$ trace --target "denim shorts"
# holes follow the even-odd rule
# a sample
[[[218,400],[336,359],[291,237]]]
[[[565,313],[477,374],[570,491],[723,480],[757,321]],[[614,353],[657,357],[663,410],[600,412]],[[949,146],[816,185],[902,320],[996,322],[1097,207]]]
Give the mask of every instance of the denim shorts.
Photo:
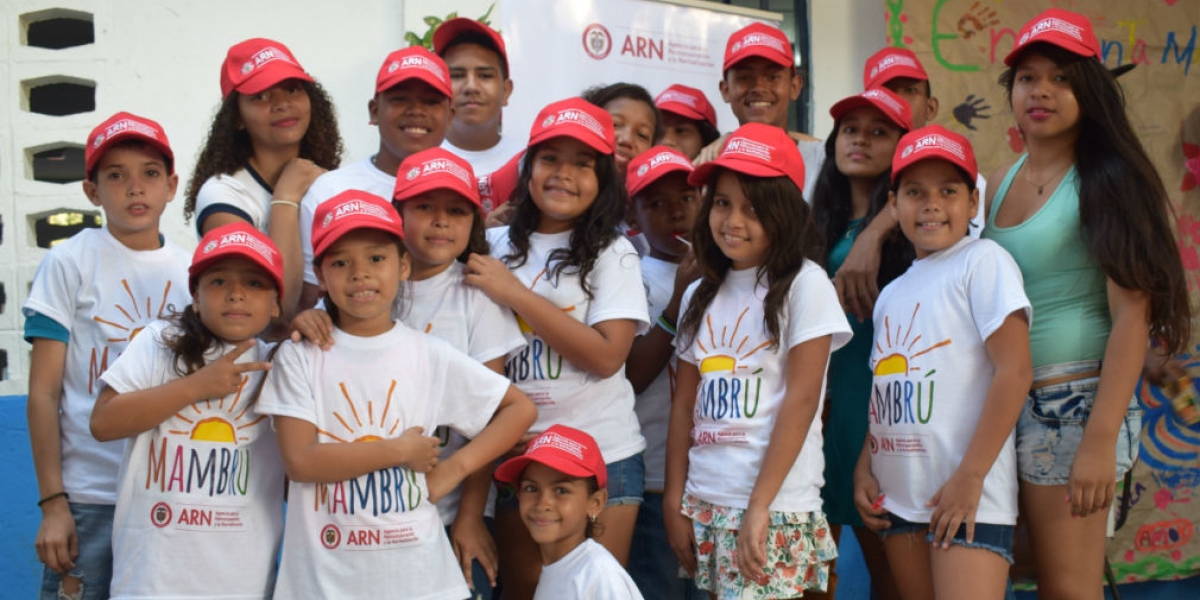
[[[70,503],[69,507],[75,522],[78,545],[78,555],[75,561],[75,568],[68,574],[82,580],[81,600],[104,600],[108,598],[112,571],[112,530],[115,506],[110,505],[82,504]],[[62,577],[56,572],[44,567],[40,596],[40,600],[56,600],[60,599],[59,590]]]
[[[1094,403],[1100,377],[1090,377],[1039,388],[1030,392],[1016,428],[1016,446],[1019,477],[1024,481],[1038,485],[1066,485],[1069,479],[1071,467]],[[1115,479],[1120,479],[1131,468],[1138,451],[1142,412],[1135,396],[1130,401],[1117,438]],[[1034,381],[1099,370],[1100,361],[1085,361],[1044,366],[1035,369]]]
[[[606,464],[608,500],[606,506],[641,505],[643,501],[645,472],[644,455],[640,452],[627,458]],[[518,503],[515,487],[510,484],[502,484],[497,492],[496,511],[518,510]]]
[[[974,529],[973,542],[968,542],[966,538],[966,523],[960,525],[950,543],[968,548],[984,549],[999,555],[1011,565],[1014,561],[1012,551],[1015,526],[981,523],[976,522]],[[890,513],[885,516],[892,523],[889,528],[877,532],[883,540],[891,535],[926,532],[925,543],[934,544],[934,536],[929,523],[913,523]]]

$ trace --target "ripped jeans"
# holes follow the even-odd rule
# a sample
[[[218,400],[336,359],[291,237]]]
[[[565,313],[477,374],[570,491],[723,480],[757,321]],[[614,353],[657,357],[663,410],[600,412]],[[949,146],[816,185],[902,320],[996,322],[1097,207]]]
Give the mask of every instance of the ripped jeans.
[[[109,505],[83,504],[70,503],[70,510],[75,521],[79,555],[75,560],[75,567],[68,575],[80,579],[83,585],[77,593],[68,595],[61,592],[62,575],[49,569],[44,569],[39,600],[108,600],[112,570],[112,530],[115,506]]]

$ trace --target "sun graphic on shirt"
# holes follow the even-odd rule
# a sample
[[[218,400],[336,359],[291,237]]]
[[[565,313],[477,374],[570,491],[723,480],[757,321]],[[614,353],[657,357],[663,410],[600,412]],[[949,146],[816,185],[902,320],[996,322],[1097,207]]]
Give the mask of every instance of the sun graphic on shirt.
[[[123,332],[107,339],[107,343],[129,342],[141,332],[148,323],[161,317],[164,313],[172,284],[169,280],[165,283],[161,298],[157,299],[147,296],[143,299],[137,298],[126,279],[122,279],[121,283],[128,297],[128,305],[121,303],[114,304],[113,308],[120,313],[120,317],[103,318],[95,315],[92,320],[117,329]],[[151,311],[156,304],[157,310]]]
[[[175,417],[189,426],[167,430],[171,434],[185,436],[194,441],[234,444],[251,441],[246,431],[266,419],[266,415],[250,414],[251,403],[242,401],[250,376],[243,376],[237,392],[230,397],[200,401],[176,413]]]
[[[913,336],[912,327],[921,304],[917,303],[906,327],[902,324],[898,324],[893,332],[889,316],[885,315],[883,331],[876,333],[875,349],[877,355],[882,356],[873,366],[873,372],[875,376],[901,375],[906,376],[913,372],[920,371],[922,367],[912,364],[913,360],[934,350],[951,345],[951,339],[946,339],[927,345],[923,344],[923,336],[919,333]],[[932,370],[926,376],[933,374]]]
[[[536,335],[532,327],[520,314],[516,314],[516,318],[521,334],[531,334]],[[528,287],[531,291],[546,274],[547,271],[544,267],[534,278]],[[562,308],[563,312],[569,313],[575,310],[575,305],[573,305]]]
[[[345,403],[345,408],[333,411],[333,416],[340,425],[336,433],[318,428],[317,433],[340,443],[357,442],[374,442],[393,437],[401,425],[401,416],[398,408],[393,411],[392,399],[397,383],[392,379],[382,409],[376,418],[376,402],[370,399],[357,401],[351,397],[344,383],[339,384]]]
[[[699,332],[696,343],[702,354],[710,355],[700,361],[700,374],[715,373],[734,375],[750,368],[742,362],[772,344],[770,340],[755,344],[751,342],[751,336],[740,332],[743,320],[750,307],[746,307],[739,315],[731,329],[727,323],[718,329],[714,327],[711,314],[706,315],[704,329]],[[749,374],[757,374],[762,369],[756,369]],[[704,343],[705,333],[707,333],[708,345]]]

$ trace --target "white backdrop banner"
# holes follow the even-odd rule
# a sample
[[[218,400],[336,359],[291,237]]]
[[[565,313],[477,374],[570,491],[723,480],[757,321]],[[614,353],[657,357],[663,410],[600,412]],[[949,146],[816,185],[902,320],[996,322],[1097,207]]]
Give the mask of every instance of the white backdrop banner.
[[[514,92],[504,115],[506,134],[526,137],[534,117],[545,104],[582,93],[585,88],[623,81],[642,85],[655,97],[669,85],[682,84],[703,90],[717,111],[719,130],[729,131],[737,127],[737,121],[720,96],[718,84],[722,76],[722,62],[726,40],[735,31],[757,20],[751,17],[702,8],[639,0],[500,0],[498,25],[507,47]]]

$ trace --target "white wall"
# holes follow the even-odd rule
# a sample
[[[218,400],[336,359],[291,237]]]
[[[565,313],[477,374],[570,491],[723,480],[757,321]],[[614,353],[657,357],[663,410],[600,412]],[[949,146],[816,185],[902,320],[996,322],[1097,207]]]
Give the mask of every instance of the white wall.
[[[862,70],[866,59],[886,44],[886,24],[884,18],[884,2],[880,0],[810,0],[810,13],[813,110],[813,126],[810,134],[825,139],[833,128],[833,121],[829,115],[829,108],[840,99],[862,91]]]

